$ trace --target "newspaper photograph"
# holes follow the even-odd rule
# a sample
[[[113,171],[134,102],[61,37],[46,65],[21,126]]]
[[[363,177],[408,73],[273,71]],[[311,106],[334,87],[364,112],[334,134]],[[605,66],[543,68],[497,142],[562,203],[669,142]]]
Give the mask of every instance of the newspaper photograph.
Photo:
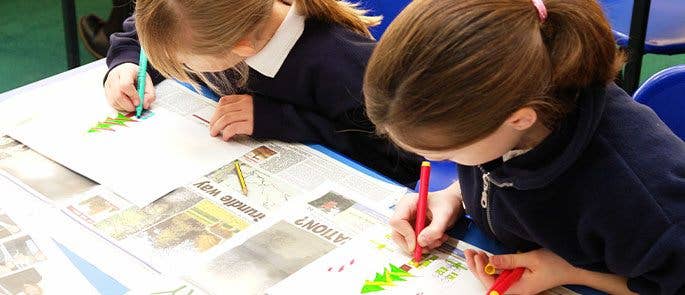
[[[62,204],[69,201],[72,198],[97,186],[98,184],[83,176],[41,155],[28,147],[8,136],[0,136],[0,170],[11,176],[38,193],[45,201],[58,204]]]
[[[191,275],[190,279],[212,294],[224,294],[228,290],[235,294],[262,294],[266,288],[285,278],[310,262],[332,250],[335,246],[331,243],[304,231],[293,224],[284,221],[280,221],[249,239],[245,243],[218,256],[200,271]]]
[[[139,208],[112,194],[105,191],[98,191],[65,207],[64,212],[142,261],[155,270],[161,272],[174,273],[184,271],[178,266],[191,266],[203,261],[202,256],[210,250],[220,245],[265,216],[262,212],[255,209],[248,203],[234,200],[231,196],[209,187],[207,181],[199,182],[177,189],[147,206]]]

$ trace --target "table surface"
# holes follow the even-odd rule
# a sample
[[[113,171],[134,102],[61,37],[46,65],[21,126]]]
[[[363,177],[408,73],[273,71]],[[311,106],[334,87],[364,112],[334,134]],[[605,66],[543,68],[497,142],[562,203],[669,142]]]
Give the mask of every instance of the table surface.
[[[70,260],[98,291],[105,295],[124,294],[129,290],[116,280],[98,269],[62,245],[57,243],[60,248]],[[466,218],[462,218],[447,234],[493,253],[505,253],[510,252],[499,243],[489,238]],[[105,66],[104,60],[99,60],[74,69],[27,85],[4,93],[0,93],[0,102],[11,97],[26,91],[68,79],[75,74],[95,68]],[[430,190],[435,191],[445,188],[456,180],[456,167],[454,163],[448,162],[433,163],[433,174],[430,185]],[[376,178],[389,181],[387,178],[355,162],[320,145],[312,145],[313,148],[354,168]],[[576,292],[600,294],[587,288],[574,288]]]

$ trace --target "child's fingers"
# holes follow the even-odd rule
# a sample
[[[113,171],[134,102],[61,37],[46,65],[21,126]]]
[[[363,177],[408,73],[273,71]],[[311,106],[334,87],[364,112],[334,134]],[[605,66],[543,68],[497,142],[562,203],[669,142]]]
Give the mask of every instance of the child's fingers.
[[[418,239],[420,245],[424,246],[429,245],[442,238],[445,232],[450,225],[452,219],[448,212],[442,211],[438,211],[436,212],[432,211],[432,218],[429,225],[419,234]]]
[[[232,113],[227,113],[222,116],[213,123],[210,128],[210,132],[211,136],[217,136],[221,131],[230,126],[239,122],[248,121],[248,115],[243,112],[230,112]]]
[[[113,103],[113,107],[118,110],[130,112],[135,110],[135,106],[130,102],[129,98],[124,95],[123,93],[119,93],[118,97],[114,99]]]
[[[407,244],[407,242],[404,237],[400,233],[396,231],[392,231],[391,236],[393,241],[406,253],[411,253]]]
[[[405,245],[404,250],[408,253],[412,253],[416,247],[415,240],[415,234],[414,230],[407,220],[394,220],[396,221],[391,220],[390,224],[394,231],[398,233],[402,237],[402,242],[397,244]]]
[[[464,252],[464,255],[466,259],[467,265],[470,271],[480,280],[476,272],[475,258],[474,260],[475,251],[474,251],[470,249],[466,249]]]
[[[415,246],[415,232],[410,222],[411,222],[415,219],[416,209],[416,204],[418,200],[417,195],[410,195],[402,198],[398,203],[392,217],[390,218],[389,223],[393,230],[399,234],[404,241],[401,245],[406,245],[405,252],[410,252],[414,250]]]
[[[155,101],[156,97],[154,89],[154,87],[150,74],[146,75],[146,81],[144,93],[144,107],[145,109],[149,109],[152,103]]]
[[[531,268],[531,264],[535,261],[533,258],[534,252],[529,252],[525,253],[517,254],[499,255],[491,256],[490,261],[496,268],[501,269],[513,269],[518,267]]]
[[[447,235],[443,235],[443,236],[435,240],[428,244],[429,245],[425,248],[432,249],[430,250],[440,247],[448,238],[448,236]]]
[[[229,124],[222,132],[222,138],[225,142],[229,140],[234,136],[238,134],[246,134],[251,133],[249,130],[249,123],[246,121],[241,121],[243,122],[238,122]]]
[[[228,106],[224,105],[222,106],[218,106],[211,119],[210,120],[210,126],[215,124],[217,120],[218,120],[223,116],[226,114],[231,113],[238,112],[242,111],[242,110],[241,106],[237,105],[232,105]]]
[[[482,252],[477,252],[474,256],[475,267],[474,271],[476,275],[483,284],[488,288],[494,284],[495,278],[492,276],[485,273],[484,269],[488,262],[488,258],[486,254]]]
[[[120,79],[119,82],[119,88],[123,95],[129,99],[134,106],[138,106],[140,97],[139,99],[138,93],[133,83],[130,82],[124,79]]]

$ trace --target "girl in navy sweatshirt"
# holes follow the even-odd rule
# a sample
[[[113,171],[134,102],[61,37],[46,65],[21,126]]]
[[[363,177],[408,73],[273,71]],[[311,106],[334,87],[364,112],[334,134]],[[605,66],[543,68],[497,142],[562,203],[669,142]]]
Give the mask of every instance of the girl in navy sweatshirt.
[[[428,197],[431,222],[418,236],[418,244],[434,249],[446,239],[445,231],[465,210],[479,227],[503,243],[524,253],[489,257],[482,252],[470,251],[466,253],[469,269],[489,288],[495,277],[484,274],[484,266],[489,262],[499,269],[526,268],[523,278],[508,291],[514,294],[533,294],[559,285],[572,284],[586,285],[613,294],[685,294],[685,143],[674,135],[650,109],[635,102],[612,82],[623,60],[615,45],[611,31],[599,5],[592,0],[424,0],[411,3],[385,32],[369,62],[364,87],[368,115],[377,128],[401,147],[434,160],[450,160],[459,164],[459,182]],[[394,240],[408,252],[416,246],[413,228],[417,196],[408,196],[399,203],[391,222]]]
[[[132,111],[139,102],[134,85],[138,70],[137,61],[142,44],[153,68],[148,68],[144,107],[148,109],[154,101],[154,90],[152,85],[167,77],[197,85],[204,84],[223,96],[210,123],[212,136],[221,136],[225,141],[238,134],[249,135],[257,139],[274,139],[288,142],[321,143],[402,183],[410,183],[417,180],[419,157],[399,151],[385,139],[376,136],[372,126],[365,114],[361,89],[364,69],[375,44],[367,28],[380,22],[380,18],[365,16],[364,11],[344,2],[333,0],[296,0],[291,3],[280,0],[237,0],[225,1],[203,0],[138,0],[135,15],[124,22],[125,32],[113,34],[107,60],[110,70],[105,79],[105,91],[110,104],[119,110]]]

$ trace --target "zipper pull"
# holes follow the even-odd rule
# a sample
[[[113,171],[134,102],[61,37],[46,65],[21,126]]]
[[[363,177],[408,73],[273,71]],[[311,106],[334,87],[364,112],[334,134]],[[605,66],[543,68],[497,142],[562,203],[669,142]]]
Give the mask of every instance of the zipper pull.
[[[484,173],[482,177],[483,181],[483,189],[482,191],[480,203],[482,208],[487,208],[488,206],[488,194],[490,185],[489,172],[488,173]]]

